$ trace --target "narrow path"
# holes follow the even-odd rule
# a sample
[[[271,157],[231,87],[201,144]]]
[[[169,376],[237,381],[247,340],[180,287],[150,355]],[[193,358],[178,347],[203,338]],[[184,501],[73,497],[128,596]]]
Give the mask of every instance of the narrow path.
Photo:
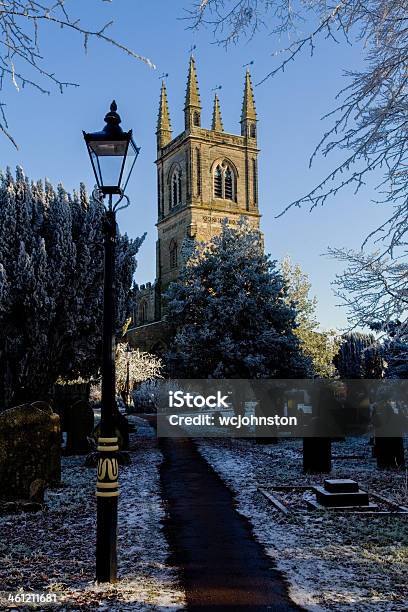
[[[189,610],[211,611],[270,610],[278,612],[300,610],[289,599],[283,577],[273,566],[273,562],[265,554],[262,547],[253,537],[247,520],[235,510],[232,494],[215,472],[201,456],[191,440],[182,438],[175,439],[160,438],[160,447],[164,455],[164,462],[161,468],[161,479],[163,491],[168,504],[169,518],[166,528],[168,537],[174,553],[172,561],[182,569]]]

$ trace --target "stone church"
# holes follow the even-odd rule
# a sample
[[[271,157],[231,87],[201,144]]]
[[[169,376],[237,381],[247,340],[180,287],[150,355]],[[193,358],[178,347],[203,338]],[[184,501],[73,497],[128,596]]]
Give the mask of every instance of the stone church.
[[[167,342],[166,325],[163,321],[163,293],[170,282],[176,279],[183,264],[183,246],[186,240],[207,241],[220,231],[221,221],[227,217],[229,224],[235,224],[243,214],[254,227],[259,228],[258,179],[257,117],[250,74],[246,71],[241,118],[241,135],[230,134],[224,131],[219,98],[215,95],[211,129],[202,127],[202,111],[195,60],[190,57],[184,112],[185,130],[173,138],[165,82],[162,83],[157,127],[157,215],[156,282],[140,286],[138,290],[137,307],[127,336],[130,344],[143,350],[159,354],[165,350]]]

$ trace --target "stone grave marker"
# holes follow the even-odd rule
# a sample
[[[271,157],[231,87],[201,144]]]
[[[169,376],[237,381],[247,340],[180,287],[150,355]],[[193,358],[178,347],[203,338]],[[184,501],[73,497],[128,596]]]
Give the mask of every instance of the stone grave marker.
[[[61,472],[60,457],[60,435],[59,416],[49,411],[52,409],[47,405],[47,410],[28,404],[6,410],[0,414],[0,496],[4,499],[30,499],[30,486],[35,481],[42,481],[47,484],[60,481]]]
[[[401,437],[376,437],[375,440],[374,451],[373,453],[377,461],[377,465],[378,469],[401,469],[405,467],[405,462],[404,439]]]
[[[88,402],[80,400],[72,405],[67,412],[67,437],[66,452],[71,455],[80,454],[86,454],[92,449],[88,439],[92,436],[94,428],[94,414],[92,409]]]
[[[303,438],[303,469],[304,473],[330,473],[332,465],[331,440],[330,438],[309,437],[311,438]]]

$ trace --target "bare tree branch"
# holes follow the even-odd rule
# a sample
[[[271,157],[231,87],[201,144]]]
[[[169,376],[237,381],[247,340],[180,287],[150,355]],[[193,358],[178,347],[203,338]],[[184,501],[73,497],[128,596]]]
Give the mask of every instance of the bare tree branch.
[[[54,0],[54,2],[38,2],[34,0],[0,0],[0,91],[5,83],[5,79],[9,78],[18,92],[27,85],[35,88],[42,93],[51,94],[46,82],[56,87],[62,93],[68,87],[72,86],[77,87],[77,83],[68,82],[61,79],[45,67],[45,60],[40,51],[40,37],[42,25],[46,23],[59,28],[74,31],[82,37],[84,48],[86,52],[90,39],[94,38],[109,44],[124,52],[131,57],[141,61],[151,68],[155,68],[154,64],[147,58],[137,53],[108,35],[108,30],[113,22],[109,22],[96,29],[83,27],[79,18],[71,16],[67,8],[70,0]],[[0,130],[17,146],[9,131],[4,110],[5,102],[0,102]],[[111,0],[101,0],[105,2],[111,2]],[[21,69],[16,66],[21,65]]]
[[[217,42],[225,45],[238,42],[241,36],[253,35],[265,23],[270,32],[279,36],[285,34],[294,40],[284,49],[273,53],[274,58],[280,58],[277,64],[258,84],[284,70],[307,48],[312,54],[319,39],[328,38],[348,44],[355,42],[363,47],[365,65],[363,70],[346,72],[349,82],[348,86],[338,94],[339,104],[327,117],[333,120],[331,128],[325,133],[313,153],[310,164],[319,152],[325,157],[335,150],[346,150],[345,159],[328,174],[316,187],[287,206],[281,214],[293,207],[307,205],[312,209],[326,203],[327,199],[338,194],[343,188],[352,185],[357,193],[374,170],[382,173],[382,182],[377,187],[381,194],[380,202],[390,212],[387,220],[367,238],[382,242],[384,251],[392,256],[401,247],[406,250],[408,225],[408,68],[408,7],[405,0],[340,0],[336,1],[314,0],[202,0],[194,3],[189,13],[193,28],[212,26]],[[299,25],[307,20],[316,26],[306,35],[299,35]]]
[[[390,324],[397,320],[401,322],[397,332],[402,336],[408,333],[408,264],[402,260],[393,260],[385,258],[378,253],[367,254],[362,251],[355,251],[344,249],[329,249],[329,255],[334,258],[345,263],[347,267],[341,274],[337,275],[334,284],[336,294],[348,308],[348,319],[353,328],[368,327],[375,323],[380,323],[382,331],[386,334]]]

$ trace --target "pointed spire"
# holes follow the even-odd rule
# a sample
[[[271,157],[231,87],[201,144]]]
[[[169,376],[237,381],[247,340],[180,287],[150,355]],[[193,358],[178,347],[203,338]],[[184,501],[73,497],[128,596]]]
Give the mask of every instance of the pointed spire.
[[[158,148],[162,148],[171,141],[172,137],[172,133],[171,126],[170,117],[167,98],[167,94],[165,84],[163,79],[161,89],[159,111],[157,123],[157,140]]]
[[[221,113],[219,99],[217,94],[215,94],[214,103],[213,113],[212,124],[212,130],[220,132],[224,131]]]
[[[252,134],[256,134],[256,125],[257,117],[255,105],[253,89],[249,70],[247,69],[246,73],[244,94],[241,118],[241,135],[249,136]]]
[[[185,107],[192,106],[201,108],[200,96],[199,92],[197,75],[194,58],[191,54],[189,68],[187,88],[186,95]]]
[[[243,101],[241,121],[243,121],[246,119],[256,120],[257,116],[256,113],[254,97],[253,90],[250,73],[248,68],[246,72],[245,82],[244,97]]]
[[[190,58],[188,78],[185,103],[185,125],[186,129],[190,129],[193,127],[199,127],[201,124],[201,104],[198,83],[197,75],[194,57],[192,55]]]
[[[171,131],[170,117],[168,105],[166,87],[163,79],[161,88],[160,101],[158,121],[157,127],[158,131],[163,130]]]

